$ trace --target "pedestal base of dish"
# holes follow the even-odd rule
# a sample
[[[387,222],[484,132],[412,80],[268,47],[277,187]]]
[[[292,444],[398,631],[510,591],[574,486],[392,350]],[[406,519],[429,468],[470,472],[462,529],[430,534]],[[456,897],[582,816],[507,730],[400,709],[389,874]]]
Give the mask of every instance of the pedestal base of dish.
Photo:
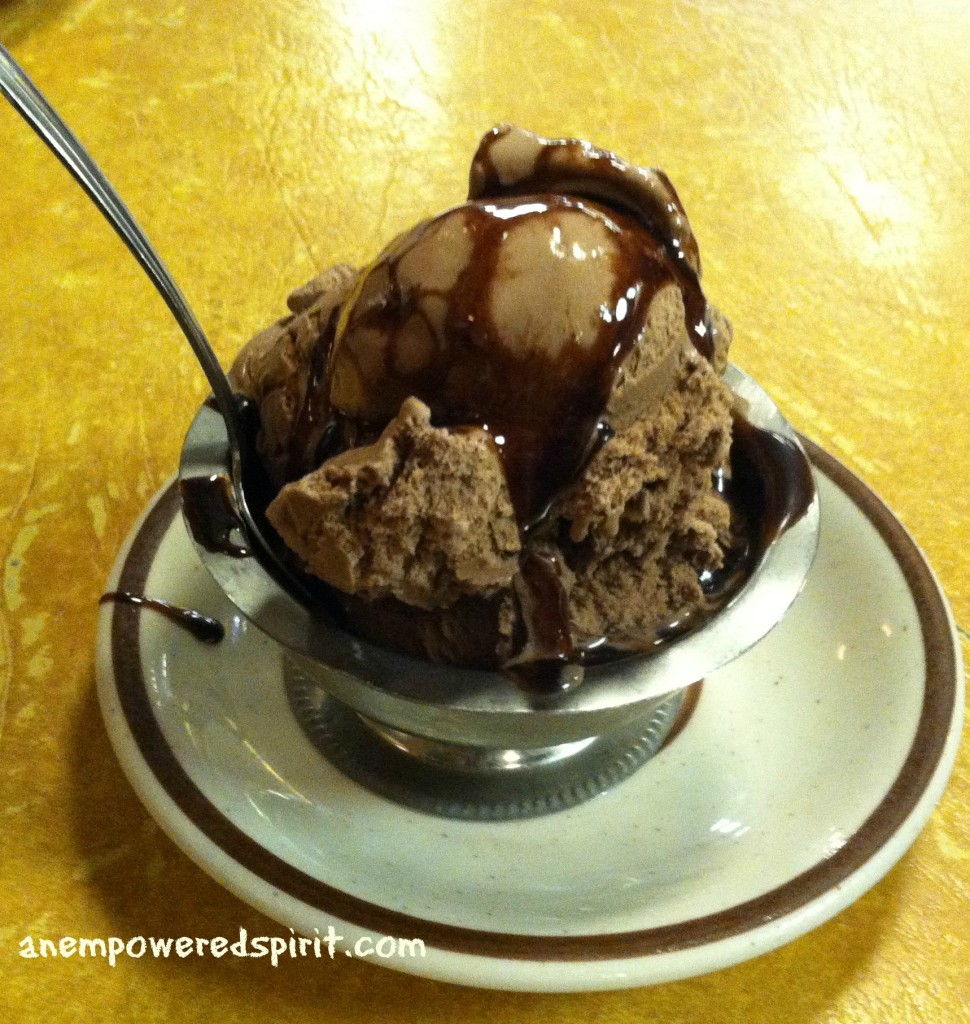
[[[343,774],[374,792],[403,805],[438,816],[468,820],[497,821],[529,818],[573,807],[611,789],[642,767],[661,747],[694,703],[688,687],[663,696],[639,716],[608,733],[546,746],[509,748],[456,743],[411,733],[379,722],[338,701],[288,659],[283,667],[288,699],[298,722],[318,750]]]

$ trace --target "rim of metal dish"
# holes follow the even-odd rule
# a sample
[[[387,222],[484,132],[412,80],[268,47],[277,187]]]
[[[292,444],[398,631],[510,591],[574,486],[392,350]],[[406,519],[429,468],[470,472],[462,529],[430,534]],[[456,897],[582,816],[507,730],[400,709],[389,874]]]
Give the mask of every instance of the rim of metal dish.
[[[764,637],[780,621],[804,584],[816,552],[820,514],[817,489],[807,512],[770,544],[749,580],[728,605],[701,628],[663,646],[657,652],[586,668],[583,684],[542,704],[500,673],[433,664],[363,641],[338,627],[322,610],[308,608],[276,582],[255,556],[241,558],[209,550],[192,540],[201,560],[228,598],[251,622],[277,642],[339,700],[371,718],[407,731],[446,740],[490,745],[531,746],[565,742],[620,727],[644,713],[645,706],[734,660]],[[218,411],[204,404],[191,426],[182,451],[179,474],[182,479],[228,473],[226,428]],[[782,435],[804,452],[797,436],[762,387],[737,367],[728,366],[723,377],[755,426]]]

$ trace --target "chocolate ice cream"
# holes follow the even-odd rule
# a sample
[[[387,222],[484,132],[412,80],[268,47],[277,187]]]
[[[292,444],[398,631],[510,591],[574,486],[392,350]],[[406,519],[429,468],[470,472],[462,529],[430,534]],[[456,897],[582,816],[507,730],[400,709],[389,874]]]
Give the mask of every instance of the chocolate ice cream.
[[[334,589],[352,631],[435,660],[485,667],[590,658],[602,650],[644,650],[713,606],[704,586],[722,566],[732,518],[716,482],[727,467],[732,425],[730,393],[720,378],[731,332],[702,294],[698,247],[676,193],[662,172],[642,169],[578,140],[547,140],[507,125],[486,134],[472,163],[468,201],[401,234],[368,268],[336,266],[289,297],[291,315],[255,337],[239,355],[232,376],[260,409],[260,450],[277,491],[266,515],[304,569]]]

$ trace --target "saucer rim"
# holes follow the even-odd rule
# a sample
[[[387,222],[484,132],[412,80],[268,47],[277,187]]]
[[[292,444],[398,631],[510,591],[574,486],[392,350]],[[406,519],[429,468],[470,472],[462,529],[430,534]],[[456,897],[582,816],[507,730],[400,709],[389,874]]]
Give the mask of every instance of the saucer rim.
[[[107,727],[122,766],[140,796],[171,837],[201,866],[243,899],[286,924],[296,919],[280,901],[291,900],[310,913],[323,912],[353,928],[384,935],[419,934],[446,962],[392,965],[404,970],[490,987],[578,989],[617,987],[697,974],[744,959],[796,937],[837,913],[879,880],[909,847],[940,797],[955,758],[962,717],[960,646],[950,611],[932,569],[904,527],[868,486],[824,450],[802,438],[813,464],[865,515],[891,552],[913,596],[921,628],[926,667],[923,704],[913,742],[899,775],[865,822],[837,853],[751,901],[692,920],[636,931],[564,936],[481,930],[426,920],[349,894],[303,872],[277,857],[227,819],[199,790],[167,744],[153,710],[142,670],[138,610],[121,604],[104,609],[99,632],[98,686]],[[114,588],[135,590],[143,584],[179,507],[177,490],[172,482],[148,506],[116,562]],[[497,981],[483,961],[552,968],[555,978]],[[232,879],[226,865],[272,888],[262,899],[247,879]],[[695,953],[690,968],[675,956],[687,950]],[[654,960],[651,970],[637,970],[632,960]],[[578,977],[584,967],[598,977]],[[158,788],[170,805],[160,807]],[[783,934],[780,941],[765,938],[768,933]]]

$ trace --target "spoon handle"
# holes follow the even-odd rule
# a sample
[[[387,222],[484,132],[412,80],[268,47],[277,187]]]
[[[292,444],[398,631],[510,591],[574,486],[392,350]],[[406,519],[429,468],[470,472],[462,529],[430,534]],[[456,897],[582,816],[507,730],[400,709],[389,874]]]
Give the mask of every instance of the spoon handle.
[[[6,49],[0,43],[0,91],[48,146],[93,201],[143,268],[171,311],[190,344],[204,371],[231,436],[236,427],[235,400],[231,385],[182,293],[151,243],[106,177],[76,137]]]

